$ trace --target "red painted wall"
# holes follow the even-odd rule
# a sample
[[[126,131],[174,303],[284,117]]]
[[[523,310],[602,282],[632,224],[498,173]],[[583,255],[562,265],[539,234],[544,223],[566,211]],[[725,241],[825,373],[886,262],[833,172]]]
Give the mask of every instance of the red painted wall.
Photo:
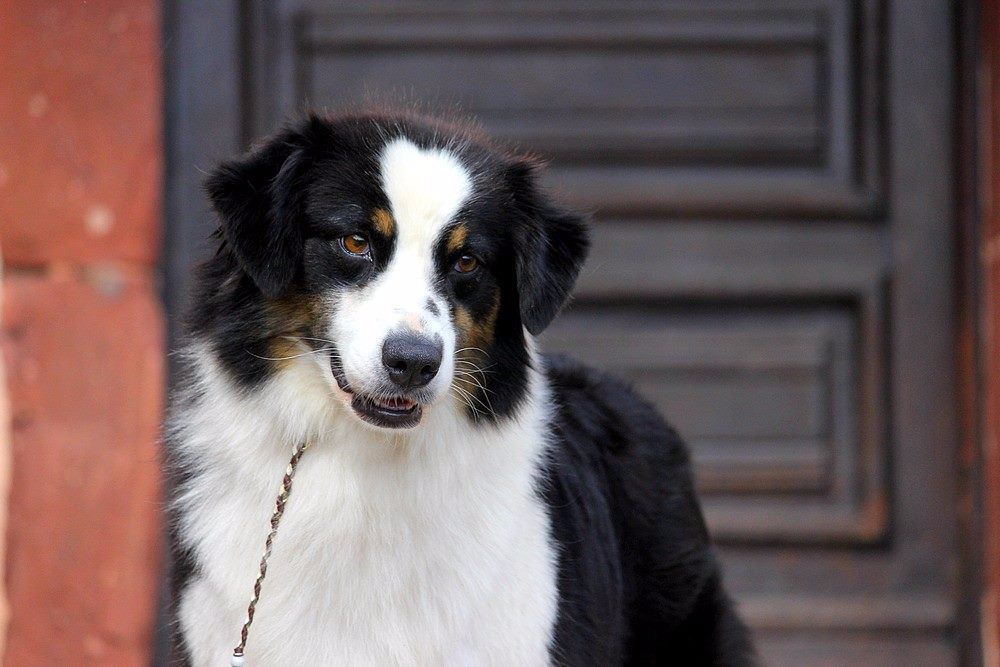
[[[5,583],[12,610],[4,662],[8,665],[65,664],[138,665],[149,663],[159,556],[158,427],[163,396],[163,324],[155,289],[161,178],[161,79],[159,9],[157,0],[92,0],[88,2],[0,1],[0,249],[4,262],[2,344],[6,359],[12,418],[12,473]]]

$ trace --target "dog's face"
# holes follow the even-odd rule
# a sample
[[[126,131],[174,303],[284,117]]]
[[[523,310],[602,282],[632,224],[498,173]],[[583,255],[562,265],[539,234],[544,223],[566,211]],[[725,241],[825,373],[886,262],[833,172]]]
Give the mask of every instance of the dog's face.
[[[379,429],[415,427],[428,407],[458,397],[473,420],[498,420],[513,411],[524,394],[529,360],[526,337],[543,331],[568,295],[586,253],[587,235],[581,219],[552,206],[536,190],[533,164],[475,141],[453,128],[403,117],[359,116],[333,120],[312,118],[279,134],[247,157],[222,165],[207,181],[208,192],[221,221],[222,251],[203,272],[202,290],[219,291],[214,315],[207,294],[196,309],[223,362],[244,386],[263,382],[303,352],[321,363],[335,400],[342,400],[360,420]]]

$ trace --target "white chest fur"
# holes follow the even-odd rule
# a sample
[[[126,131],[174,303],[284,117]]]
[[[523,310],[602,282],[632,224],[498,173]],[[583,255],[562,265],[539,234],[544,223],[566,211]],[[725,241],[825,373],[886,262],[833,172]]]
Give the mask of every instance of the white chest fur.
[[[238,639],[280,478],[296,438],[313,437],[313,444],[301,461],[288,507],[279,531],[246,652],[248,666],[327,664],[505,664],[546,664],[557,605],[555,556],[546,510],[535,494],[535,476],[544,453],[546,393],[541,377],[532,377],[531,399],[516,419],[500,428],[472,429],[453,405],[433,406],[416,432],[404,436],[378,435],[354,422],[305,371],[297,378],[293,369],[257,396],[240,399],[200,354],[204,399],[176,419],[177,441],[198,480],[179,497],[183,537],[194,550],[200,567],[181,598],[179,623],[196,665],[223,665]]]

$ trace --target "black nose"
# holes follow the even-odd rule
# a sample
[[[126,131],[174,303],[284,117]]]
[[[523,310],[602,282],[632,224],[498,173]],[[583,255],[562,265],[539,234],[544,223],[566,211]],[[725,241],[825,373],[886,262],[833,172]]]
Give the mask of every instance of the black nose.
[[[385,341],[382,351],[382,359],[391,380],[401,388],[410,389],[422,387],[428,384],[438,372],[442,357],[442,344],[440,339],[434,340],[425,336],[407,332],[390,335]]]

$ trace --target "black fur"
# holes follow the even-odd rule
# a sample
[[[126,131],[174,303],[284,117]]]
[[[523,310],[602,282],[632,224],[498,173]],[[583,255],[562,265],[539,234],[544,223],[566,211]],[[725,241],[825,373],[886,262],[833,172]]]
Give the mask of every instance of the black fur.
[[[307,154],[309,145],[304,132],[288,130],[248,156],[222,165],[206,180],[206,191],[220,218],[222,232],[229,247],[243,270],[266,297],[278,297],[286,291],[299,272],[302,256],[304,231],[301,224],[303,199],[306,189],[305,179],[311,159]]]
[[[619,381],[563,357],[546,357],[546,369],[558,409],[553,418],[554,447],[541,489],[553,519],[553,533],[560,547],[559,579],[560,603],[553,654],[558,663],[570,665],[746,665],[755,662],[750,638],[723,589],[720,575],[695,493],[687,450],[676,433],[664,423],[654,409]]]
[[[548,326],[569,295],[589,248],[589,238],[579,216],[553,206],[537,192],[535,185],[535,166],[526,162],[518,162],[508,172],[508,180],[515,197],[516,208],[522,217],[522,224],[516,227],[515,243],[521,251],[516,253],[515,266],[520,305],[521,321],[531,334],[538,335]]]

